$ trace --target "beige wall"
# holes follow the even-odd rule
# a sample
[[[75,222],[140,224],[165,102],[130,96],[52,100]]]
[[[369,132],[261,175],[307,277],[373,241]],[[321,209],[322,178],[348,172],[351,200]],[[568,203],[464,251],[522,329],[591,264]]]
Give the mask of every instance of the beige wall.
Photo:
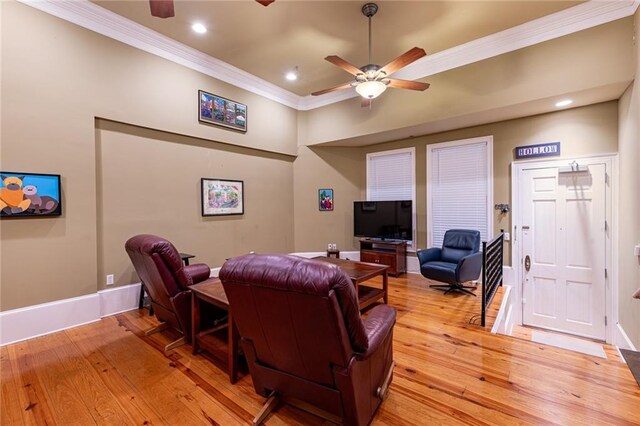
[[[247,204],[261,210],[264,196],[253,190],[264,186],[250,181],[256,178],[255,165],[264,166],[278,175],[261,181],[283,185],[272,190],[283,191],[289,210],[292,196],[290,163],[250,151],[230,152],[213,141],[291,155],[297,152],[297,114],[294,110],[76,26],[22,4],[2,1],[0,5],[1,15],[2,86],[1,109],[2,118],[0,164],[2,170],[61,174],[64,215],[58,218],[3,220],[0,224],[2,234],[0,311],[96,292],[105,278],[98,274],[99,252],[112,251],[118,242],[105,239],[105,247],[100,247],[98,218],[105,214],[98,210],[96,130],[95,116],[201,139],[196,145],[169,145],[156,134],[134,139],[131,148],[145,147],[190,160],[179,166],[167,165],[167,158],[150,162],[138,156],[140,171],[122,170],[131,178],[142,176],[159,177],[168,166],[173,171],[197,165],[179,176],[180,186],[170,187],[169,192],[192,191],[193,200],[181,199],[182,208],[173,207],[190,234],[201,231],[205,238],[212,239],[218,227],[212,220],[204,221],[198,216],[199,198],[194,191],[201,171],[212,177],[247,178]],[[199,124],[197,120],[197,92],[199,88],[248,104],[248,132],[244,134]],[[139,219],[147,230],[176,235],[175,226],[167,226],[168,212],[156,221],[151,214]],[[217,248],[207,254],[203,243],[182,244],[180,248],[197,252],[199,259],[219,262],[222,256]],[[216,241],[215,246],[226,244],[234,253],[260,244],[261,239],[248,241],[244,229],[239,240]],[[102,216],[104,225],[133,231],[130,222],[120,223],[127,215],[125,208],[114,217]],[[122,277],[128,273],[123,270],[121,253],[100,261]],[[270,223],[256,219],[256,211],[247,212],[249,230],[269,229]],[[280,223],[274,229],[292,232],[292,216],[277,214]],[[105,142],[105,154],[111,162],[116,155],[126,162],[129,147],[112,152]],[[278,240],[277,249],[294,249],[291,235]],[[127,137],[110,132],[115,146],[123,147]],[[267,208],[265,218],[272,218],[278,208]],[[118,189],[108,188],[104,193],[108,196]],[[161,140],[157,145],[147,142],[152,139]],[[187,176],[195,181],[185,183]]]
[[[300,144],[312,145],[375,134],[387,131],[449,120],[449,128],[456,128],[454,119],[462,120],[467,115],[485,111],[488,105],[497,110],[512,107],[515,111],[522,103],[609,85],[613,82],[625,82],[625,86],[633,78],[632,43],[632,21],[630,17],[536,45],[421,79],[432,84],[425,93],[391,89],[375,101],[372,109],[360,108],[358,99],[347,100],[303,113],[305,119],[300,121]],[[605,66],[608,72],[601,72]]]
[[[630,297],[640,286],[640,258],[635,256],[633,250],[635,245],[640,244],[640,222],[638,213],[640,209],[640,51],[640,43],[638,39],[638,28],[640,28],[640,10],[635,14],[636,41],[635,50],[636,70],[635,81],[627,90],[620,101],[619,118],[619,174],[620,178],[619,197],[619,272],[619,321],[626,333],[637,349],[640,349],[640,300],[635,300]]]
[[[416,154],[417,236],[418,248],[425,247],[427,226],[426,211],[426,145],[429,144],[492,135],[494,156],[493,172],[494,178],[494,203],[511,203],[511,179],[510,166],[514,158],[513,150],[517,146],[556,141],[561,141],[562,158],[569,158],[600,154],[608,154],[617,152],[618,131],[617,116],[617,101],[604,103],[513,120],[500,122],[442,133],[380,144],[373,147],[363,148],[363,152],[374,152],[407,147],[416,147]],[[511,214],[503,215],[494,210],[494,231],[497,232],[501,229],[509,230],[511,226]],[[505,263],[510,265],[510,243],[506,243]],[[361,160],[364,165],[364,156]],[[364,166],[362,172],[364,177]]]
[[[124,242],[134,234],[149,233],[163,236],[173,242],[179,250],[196,255],[192,262],[204,262],[213,267],[222,265],[226,258],[250,252],[290,252],[293,248],[293,213],[291,209],[293,194],[293,157],[269,153],[141,128],[114,122],[98,120],[96,132],[97,151],[98,279],[99,287],[103,287],[106,274],[115,274],[115,285],[129,284],[137,280],[129,259],[124,250]],[[202,217],[199,207],[201,177],[244,180],[244,203],[245,215],[238,216]]]
[[[361,172],[364,166],[361,148],[313,147],[299,147],[299,154],[294,163],[294,187],[295,251],[325,251],[328,243],[336,243],[339,250],[352,250],[356,248],[353,236],[353,201],[363,199],[362,191],[364,183]],[[318,202],[318,189],[329,188],[334,189],[334,211],[319,211]]]

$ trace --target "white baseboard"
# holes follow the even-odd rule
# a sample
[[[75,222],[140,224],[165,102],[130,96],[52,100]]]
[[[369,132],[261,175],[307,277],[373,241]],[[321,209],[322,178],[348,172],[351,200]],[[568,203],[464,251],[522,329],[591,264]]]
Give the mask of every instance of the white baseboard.
[[[615,345],[619,348],[635,351],[637,350],[634,345],[622,327],[620,323],[616,323],[615,332],[616,334],[614,340]]]
[[[420,274],[420,266],[419,261],[417,257],[413,255],[407,255],[407,272],[409,273]]]
[[[513,287],[515,284],[514,270],[511,266],[503,265],[503,286],[509,286]]]
[[[92,294],[7,311],[0,313],[0,346],[14,343],[97,321],[103,317],[137,308],[140,288],[140,283],[98,291]]]
[[[327,254],[325,250],[321,252],[300,252],[288,253],[291,255],[307,258],[322,257],[326,257]],[[340,251],[340,258],[345,259],[357,261],[361,260],[360,259],[360,251]]]
[[[504,292],[500,308],[499,309],[498,314],[492,328],[491,332],[500,334],[511,335],[513,328],[514,317],[513,312],[513,287],[503,284]]]

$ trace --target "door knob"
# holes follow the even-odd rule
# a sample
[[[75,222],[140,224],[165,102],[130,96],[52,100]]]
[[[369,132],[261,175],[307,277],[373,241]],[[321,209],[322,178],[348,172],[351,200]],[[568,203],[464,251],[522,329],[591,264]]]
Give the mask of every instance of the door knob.
[[[529,272],[531,265],[531,260],[529,255],[528,254],[525,258],[524,263],[525,269],[528,273]]]

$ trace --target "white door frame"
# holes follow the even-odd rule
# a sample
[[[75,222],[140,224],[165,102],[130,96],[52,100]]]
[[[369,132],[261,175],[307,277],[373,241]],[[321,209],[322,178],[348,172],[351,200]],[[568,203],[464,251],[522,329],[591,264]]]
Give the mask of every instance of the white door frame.
[[[522,208],[518,190],[520,178],[523,168],[538,167],[554,167],[567,166],[574,160],[581,164],[605,164],[607,181],[605,187],[606,217],[608,228],[606,234],[605,263],[607,271],[607,276],[605,284],[606,292],[606,314],[607,318],[606,333],[606,343],[615,343],[616,327],[618,320],[618,190],[618,154],[605,154],[604,155],[590,156],[551,160],[534,160],[516,161],[511,163],[512,219],[512,242],[511,261],[513,272],[514,285],[513,289],[515,293],[513,301],[514,323],[522,326],[523,322],[522,300],[523,294],[523,267],[521,261],[522,243],[521,216]]]

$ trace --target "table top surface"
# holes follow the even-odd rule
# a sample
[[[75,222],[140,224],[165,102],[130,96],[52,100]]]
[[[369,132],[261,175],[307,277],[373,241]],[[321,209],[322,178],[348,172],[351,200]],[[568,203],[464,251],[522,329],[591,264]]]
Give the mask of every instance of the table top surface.
[[[200,297],[211,300],[219,303],[215,303],[225,306],[229,305],[228,299],[225,292],[221,282],[219,278],[210,278],[202,282],[191,286],[190,285],[190,289]]]
[[[196,256],[188,253],[180,252],[179,254],[182,260],[186,259],[190,259],[195,257]]]
[[[347,273],[351,280],[357,283],[367,280],[375,276],[383,274],[390,267],[387,265],[375,264],[349,260],[345,259],[340,259],[319,256],[312,259],[318,260],[334,264],[338,266]]]

